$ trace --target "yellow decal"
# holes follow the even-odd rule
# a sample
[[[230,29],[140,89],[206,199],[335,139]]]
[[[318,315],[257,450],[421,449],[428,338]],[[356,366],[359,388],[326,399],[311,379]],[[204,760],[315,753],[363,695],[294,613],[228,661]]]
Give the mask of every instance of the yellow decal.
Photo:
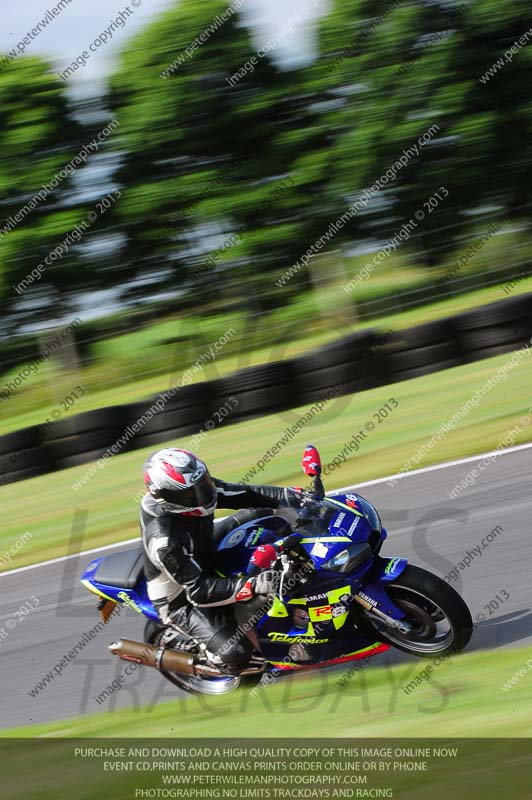
[[[331,605],[339,604],[342,596],[346,594],[351,595],[351,586],[346,586],[328,592],[328,599]],[[332,613],[333,622],[335,629],[339,630],[345,623],[348,617],[349,609],[336,614]],[[341,610],[343,606],[339,605],[336,607]]]
[[[323,622],[332,619],[332,608],[330,604],[322,606],[319,607],[309,608],[310,621],[314,622]]]
[[[318,639],[305,634],[292,636],[293,635],[273,632],[268,634],[268,637],[274,641],[295,643],[298,642],[303,642],[309,644],[315,644],[326,643],[330,639]]]
[[[89,581],[85,579],[81,579],[80,583],[81,582],[88,590],[97,595],[111,601],[115,603],[117,602],[115,599],[110,597],[100,590],[94,587]]]
[[[308,544],[318,542],[351,542],[351,538],[344,536],[320,536],[316,537],[310,537],[301,539],[301,544]]]
[[[120,591],[117,596],[124,604],[132,608],[138,613],[142,613],[142,611],[133,599],[129,597],[125,591]]]
[[[268,616],[273,617],[288,617],[288,611],[285,606],[278,597],[275,597],[272,606],[267,613]]]
[[[350,512],[363,517],[364,515],[363,513],[345,504],[340,501],[334,500],[330,498],[327,498],[327,501],[342,508],[346,509]]]

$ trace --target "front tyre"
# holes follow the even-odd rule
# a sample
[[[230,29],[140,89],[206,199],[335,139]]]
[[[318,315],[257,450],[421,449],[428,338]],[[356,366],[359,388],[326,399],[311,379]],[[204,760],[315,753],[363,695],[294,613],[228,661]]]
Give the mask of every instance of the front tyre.
[[[442,579],[423,569],[409,564],[400,576],[386,586],[386,591],[395,604],[406,612],[406,621],[413,627],[407,635],[392,629],[365,612],[365,619],[378,634],[379,639],[409,654],[427,658],[440,654],[458,653],[466,647],[472,635],[473,621],[468,607],[460,595]]]

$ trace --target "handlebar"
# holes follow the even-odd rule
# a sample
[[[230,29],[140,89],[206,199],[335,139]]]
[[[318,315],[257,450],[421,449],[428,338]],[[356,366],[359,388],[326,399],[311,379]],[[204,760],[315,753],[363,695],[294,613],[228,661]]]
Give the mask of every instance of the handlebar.
[[[281,546],[281,553],[279,557],[279,561],[281,566],[281,580],[279,588],[279,597],[305,583],[315,569],[314,563],[301,544],[302,537],[298,533],[293,533],[284,540]]]

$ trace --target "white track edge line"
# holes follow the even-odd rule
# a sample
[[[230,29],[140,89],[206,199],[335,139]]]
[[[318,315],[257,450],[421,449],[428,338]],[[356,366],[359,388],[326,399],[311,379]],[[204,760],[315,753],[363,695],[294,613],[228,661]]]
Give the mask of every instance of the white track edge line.
[[[434,471],[449,467],[455,466],[480,460],[490,456],[496,456],[508,454],[523,450],[532,448],[532,442],[504,449],[496,450],[460,459],[444,462],[426,467],[408,471],[403,473],[397,473],[393,475],[368,481],[351,486],[343,487],[334,490],[335,493],[339,492],[343,492],[353,488],[374,485],[392,480],[396,481],[406,477]]]
[[[532,442],[526,444],[514,446],[506,449],[492,451],[460,459],[450,461],[402,473],[397,473],[393,475],[334,489],[334,493],[344,492],[349,490],[378,484],[393,480],[399,480],[411,476],[430,472],[479,460],[494,455],[504,455],[532,448]],[[18,568],[0,573],[0,579],[7,576],[64,562],[70,559],[86,556],[135,543],[140,541],[140,537],[134,538],[69,555]]]

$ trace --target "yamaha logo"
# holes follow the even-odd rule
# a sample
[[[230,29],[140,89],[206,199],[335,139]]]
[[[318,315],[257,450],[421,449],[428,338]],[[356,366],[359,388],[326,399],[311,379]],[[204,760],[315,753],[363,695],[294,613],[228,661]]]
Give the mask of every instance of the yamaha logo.
[[[234,547],[240,543],[249,532],[245,529],[237,530],[229,534],[222,544],[219,549],[225,549]]]

